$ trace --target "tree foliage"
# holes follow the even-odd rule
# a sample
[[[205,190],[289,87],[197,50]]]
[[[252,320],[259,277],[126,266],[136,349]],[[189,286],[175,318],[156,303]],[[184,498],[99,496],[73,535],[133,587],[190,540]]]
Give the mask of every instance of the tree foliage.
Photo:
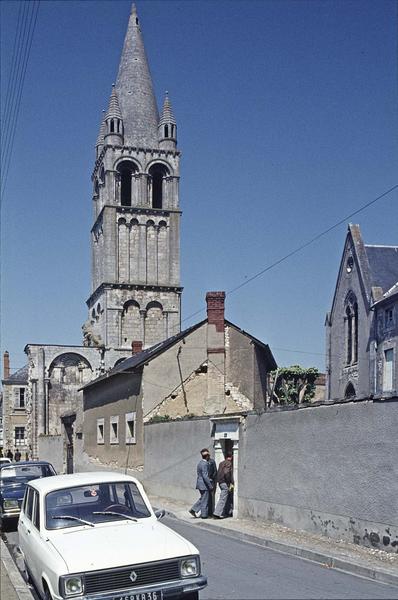
[[[282,405],[287,404],[298,404],[310,402],[314,396],[316,387],[315,382],[319,374],[319,370],[313,367],[309,368],[304,368],[298,365],[291,365],[293,366],[279,368],[271,373],[271,393],[272,395],[271,402]]]

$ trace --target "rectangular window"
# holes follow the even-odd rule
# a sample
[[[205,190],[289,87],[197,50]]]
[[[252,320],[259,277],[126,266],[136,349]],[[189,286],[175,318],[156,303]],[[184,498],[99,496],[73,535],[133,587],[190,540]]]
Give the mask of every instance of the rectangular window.
[[[15,427],[15,433],[14,431],[15,440],[15,444],[16,446],[20,446],[25,445],[25,427]]]
[[[389,328],[393,326],[393,309],[391,308],[385,310],[385,315],[384,313],[385,320],[384,318],[385,324],[385,328]]]
[[[14,388],[13,395],[14,393],[14,409],[18,410],[23,409],[21,410],[25,410],[26,406],[25,405],[26,389],[23,387],[17,387],[19,388]]]
[[[394,353],[393,349],[385,350],[384,355],[383,381],[383,391],[393,391],[393,365]]]
[[[110,418],[110,444],[118,444],[119,442],[119,433],[118,429],[119,423],[119,418],[118,416],[114,416]]]
[[[126,413],[125,420],[125,444],[136,444],[136,412]]]
[[[101,419],[97,419],[97,444],[104,444],[104,418],[99,418]]]

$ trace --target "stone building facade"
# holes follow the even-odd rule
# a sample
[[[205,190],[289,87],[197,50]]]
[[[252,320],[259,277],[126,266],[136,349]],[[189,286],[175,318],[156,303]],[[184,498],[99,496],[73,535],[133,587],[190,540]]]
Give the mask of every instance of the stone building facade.
[[[25,350],[29,362],[22,372],[4,379],[6,430],[11,444],[13,421],[16,417],[13,393],[23,385],[25,390],[24,429],[25,449],[33,459],[39,456],[39,443],[45,436],[61,436],[63,440],[65,470],[72,470],[74,444],[82,434],[82,385],[108,371],[132,353],[132,346],[149,347],[179,332],[181,295],[180,278],[180,263],[179,152],[177,148],[177,127],[167,92],[160,117],[158,110],[137,14],[134,5],[130,15],[116,82],[112,89],[108,110],[103,116],[95,150],[95,162],[92,175],[93,187],[93,223],[91,231],[92,269],[91,293],[87,303],[89,312],[88,319],[83,326],[83,343],[79,346],[27,343]],[[18,381],[23,373],[24,381]]]
[[[397,358],[398,346],[398,246],[365,245],[358,225],[349,225],[331,310],[326,316],[326,342],[327,370],[326,400],[394,396],[398,395],[398,362]]]
[[[83,450],[93,460],[113,467],[137,467],[143,464],[144,458],[143,438],[144,424],[155,420],[191,418],[201,416],[213,417],[217,416],[234,426],[241,415],[253,410],[264,411],[268,396],[268,373],[277,367],[270,347],[225,319],[224,312],[225,292],[209,292],[206,297],[207,303],[207,318],[182,332],[148,349],[140,351],[122,362],[109,372],[83,386]],[[131,431],[135,431],[134,442],[131,438]]]
[[[14,454],[17,448],[24,459],[29,450],[29,439],[28,434],[29,418],[29,414],[27,410],[28,396],[28,370],[26,366],[11,374],[9,353],[6,351],[3,356],[3,378],[2,382],[3,390],[3,435],[2,446],[4,455],[9,450]]]
[[[136,10],[132,8],[116,83],[113,87],[108,109],[103,118],[96,146],[96,159],[92,176],[93,190],[94,221],[91,232],[92,258],[92,291],[88,301],[89,315],[84,327],[86,344],[129,350],[133,340],[140,340],[148,347],[180,331],[180,306],[182,289],[180,285],[180,259],[179,154],[177,147],[177,127],[167,92],[161,116],[159,116]]]

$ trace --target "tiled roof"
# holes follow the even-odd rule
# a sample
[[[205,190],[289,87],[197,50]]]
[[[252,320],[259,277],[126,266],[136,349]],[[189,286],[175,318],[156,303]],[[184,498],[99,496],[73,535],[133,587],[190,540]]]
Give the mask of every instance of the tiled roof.
[[[366,254],[368,259],[370,270],[370,275],[372,286],[382,288],[384,294],[398,281],[398,247],[394,246],[379,246],[365,245]]]
[[[25,366],[15,372],[6,379],[2,381],[6,382],[8,384],[20,383],[24,383],[27,384],[28,380],[28,365],[25,365]]]
[[[119,373],[129,371],[133,371],[139,368],[185,337],[206,322],[206,320],[202,320],[202,321],[169,338],[126,359],[121,362],[105,374],[88,383],[80,389],[86,388]]]

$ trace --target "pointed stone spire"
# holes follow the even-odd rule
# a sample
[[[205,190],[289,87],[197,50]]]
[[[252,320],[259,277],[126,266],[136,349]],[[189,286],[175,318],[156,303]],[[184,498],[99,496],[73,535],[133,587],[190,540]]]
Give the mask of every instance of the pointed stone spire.
[[[125,145],[141,145],[145,147],[154,148],[158,147],[158,111],[151,77],[136,9],[133,3],[130,17],[119,67],[116,85],[116,90],[124,123]]]
[[[113,118],[123,119],[122,118],[122,113],[121,113],[117,94],[115,88],[115,84],[112,84],[112,92],[110,98],[108,109],[106,116],[106,119]]]
[[[106,133],[105,114],[105,110],[103,110],[102,113],[102,119],[99,132],[97,139],[96,146],[98,146],[103,145],[104,141],[105,131]]]
[[[168,124],[168,123],[176,125],[175,117],[174,117],[169,97],[168,92],[169,91],[166,91],[161,118],[159,124]]]
[[[105,114],[106,114],[104,109],[102,112],[102,118],[98,136],[97,139],[95,147],[96,147],[96,158],[98,158],[101,153],[104,143],[104,139],[106,131]]]
[[[159,122],[158,129],[159,147],[166,149],[175,149],[177,141],[177,132],[176,121],[173,114],[168,92],[166,90],[164,103],[161,117]]]
[[[115,84],[113,84],[108,110],[106,114],[105,121],[106,130],[104,136],[105,144],[111,144],[122,145],[123,141],[124,129],[122,115],[119,104],[117,94],[115,88]]]

